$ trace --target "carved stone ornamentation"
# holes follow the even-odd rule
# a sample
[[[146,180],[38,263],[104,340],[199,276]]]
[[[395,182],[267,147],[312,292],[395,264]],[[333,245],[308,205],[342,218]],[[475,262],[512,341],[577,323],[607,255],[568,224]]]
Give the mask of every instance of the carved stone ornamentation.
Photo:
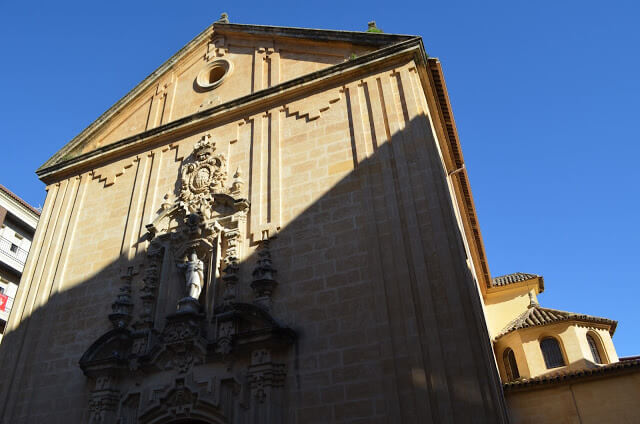
[[[147,227],[152,243],[168,247],[185,278],[186,288],[183,299],[178,302],[179,311],[189,309],[197,313],[199,309],[198,304],[185,298],[189,298],[198,300],[201,292],[206,291],[207,296],[199,301],[212,312],[215,300],[212,286],[207,292],[207,286],[213,279],[212,275],[220,263],[224,264],[222,296],[227,301],[235,300],[235,285],[238,279],[241,235],[246,232],[246,215],[250,206],[245,199],[234,197],[239,195],[242,184],[238,176],[230,187],[226,186],[227,176],[226,157],[221,154],[215,154],[215,144],[211,140],[209,134],[205,134],[196,144],[192,155],[186,159],[181,168],[179,194],[172,205],[168,204],[169,195],[165,197],[159,216]],[[222,246],[222,256],[217,255],[218,245]],[[207,269],[211,265],[215,266],[211,269]]]
[[[240,194],[242,190],[244,185],[244,181],[242,178],[242,172],[240,168],[238,167],[234,175],[233,176],[233,182],[231,188],[231,193],[235,195],[239,195]]]
[[[98,377],[95,382],[93,391],[91,392],[89,400],[89,421],[91,424],[98,423],[106,423],[113,422],[120,398],[120,393],[115,387],[115,380],[113,376],[106,374]]]
[[[233,338],[236,333],[235,323],[232,321],[222,321],[218,326],[218,336],[217,340],[218,346],[218,352],[224,355],[228,355],[232,349],[232,344]]]
[[[239,264],[238,263],[240,233],[236,230],[229,230],[224,233],[227,245],[226,247],[224,259],[225,266],[223,280],[225,285],[224,288],[223,301],[228,304],[236,299],[236,285],[238,281]]]
[[[190,411],[193,409],[197,400],[197,393],[195,393],[185,385],[185,382],[183,378],[176,380],[174,388],[167,393],[164,397],[160,398],[160,403],[165,411],[171,416],[175,417],[188,416]]]
[[[210,136],[206,135],[194,146],[195,161],[183,167],[181,178],[182,182],[180,194],[180,198],[185,204],[188,211],[192,213],[198,213],[206,219],[211,217],[212,210],[211,206],[214,201],[212,194],[226,192],[225,185],[227,177],[226,164],[226,158],[221,154],[214,155],[215,149],[215,144],[210,141]]]
[[[157,243],[152,242],[147,251],[147,258],[145,270],[144,269],[143,285],[140,296],[142,301],[142,310],[140,314],[140,320],[135,327],[149,329],[152,325],[153,315],[160,268],[163,255],[163,248]]]
[[[270,311],[271,299],[277,283],[268,239],[261,241],[252,280],[244,281],[241,266],[243,241],[247,239],[247,215],[250,204],[240,196],[244,189],[239,168],[231,184],[227,186],[226,157],[215,153],[215,146],[206,134],[195,146],[193,154],[184,160],[179,178],[179,190],[175,196],[165,195],[154,221],[147,226],[147,254],[140,266],[142,283],[139,289],[133,284],[136,267],[131,267],[122,276],[123,282],[109,316],[114,328],[93,343],[80,360],[80,366],[87,377],[95,380],[95,389],[90,393],[89,408],[92,423],[122,422],[158,423],[179,420],[198,419],[208,422],[244,422],[253,417],[261,417],[256,422],[281,422],[281,408],[269,405],[280,405],[286,367],[271,360],[284,354],[296,338],[295,332],[274,319]],[[254,291],[254,299],[242,299],[250,288]]]
[[[163,334],[163,338],[165,342],[171,343],[188,339],[195,337],[199,333],[199,329],[198,325],[193,322],[187,321],[178,321],[166,326]]]
[[[275,388],[282,387],[285,378],[284,365],[272,363],[270,351],[266,349],[260,349],[253,351],[251,358],[251,365],[249,366],[248,379],[252,395],[256,402],[260,404],[264,403],[271,395],[271,391]]]
[[[97,393],[92,393],[89,402],[89,412],[90,414],[89,423],[104,423],[111,421],[106,417],[115,411],[118,405],[119,397],[115,392],[101,392]]]
[[[114,327],[126,327],[130,322],[132,318],[133,304],[131,297],[131,281],[134,274],[133,267],[130,267],[125,275],[121,276],[124,283],[119,292],[116,300],[112,305],[112,313],[108,316]]]
[[[252,274],[253,278],[251,286],[254,292],[255,298],[254,302],[259,305],[267,309],[271,308],[271,297],[274,290],[277,285],[276,276],[277,272],[273,266],[270,249],[270,243],[269,239],[261,240],[258,250],[258,260]]]

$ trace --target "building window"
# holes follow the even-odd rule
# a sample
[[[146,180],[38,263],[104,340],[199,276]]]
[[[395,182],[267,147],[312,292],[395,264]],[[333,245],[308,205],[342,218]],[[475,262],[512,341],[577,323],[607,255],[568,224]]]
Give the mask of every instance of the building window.
[[[587,339],[594,362],[598,364],[602,364],[603,363],[601,357],[597,342],[593,336],[589,334],[586,335]]]
[[[505,369],[507,380],[510,381],[516,380],[520,377],[515,356],[514,352],[511,348],[507,348],[503,354],[503,362]]]
[[[550,369],[564,366],[565,364],[561,349],[558,340],[552,337],[548,337],[540,340],[540,345],[541,349],[547,369]]]
[[[18,249],[18,246],[17,245],[12,243],[10,247],[10,251],[14,253],[17,253]]]

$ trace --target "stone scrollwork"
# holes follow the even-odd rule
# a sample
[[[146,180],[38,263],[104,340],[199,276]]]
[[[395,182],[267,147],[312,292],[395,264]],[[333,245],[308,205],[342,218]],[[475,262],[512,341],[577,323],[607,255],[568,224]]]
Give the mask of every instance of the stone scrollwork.
[[[220,193],[231,190],[224,189],[227,177],[226,164],[226,158],[221,154],[214,154],[215,150],[215,144],[210,141],[210,136],[206,135],[194,146],[194,154],[197,160],[182,167],[180,200],[184,202],[187,208],[190,213],[199,213],[206,219],[210,218],[212,210],[211,206],[214,201],[212,193]]]

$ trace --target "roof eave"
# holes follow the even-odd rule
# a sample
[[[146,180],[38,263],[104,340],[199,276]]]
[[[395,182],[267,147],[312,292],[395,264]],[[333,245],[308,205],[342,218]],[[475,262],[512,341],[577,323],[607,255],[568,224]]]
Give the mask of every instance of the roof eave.
[[[491,278],[483,240],[480,229],[477,213],[463,156],[456,125],[453,117],[453,113],[440,61],[435,58],[429,58],[427,62],[429,73],[431,89],[434,93],[438,110],[435,116],[441,127],[438,139],[442,139],[445,144],[440,146],[445,159],[446,174],[451,176],[456,193],[459,208],[463,216],[464,229],[468,237],[469,245],[477,278],[482,294],[486,294],[486,290],[491,286]]]
[[[0,184],[0,191],[7,201],[12,204],[21,211],[25,213],[33,219],[35,224],[33,226],[34,230],[40,217],[40,212],[23,199],[4,186]]]
[[[521,331],[527,331],[531,329],[565,323],[589,323],[591,327],[595,327],[604,328],[608,330],[611,336],[614,334],[617,326],[617,321],[605,318],[577,316],[573,316],[563,319],[559,319],[545,323],[529,325],[519,328],[503,331],[497,335],[493,340],[497,342],[501,338],[513,333]]]
[[[519,288],[526,287],[530,286],[532,281],[535,281],[538,287],[538,293],[544,292],[544,280],[542,276],[538,276],[524,280],[502,285],[492,285],[487,288],[487,295]]]
[[[631,373],[640,372],[640,360],[636,360],[627,361],[621,361],[594,368],[583,370],[579,370],[557,375],[550,375],[510,382],[503,384],[504,392],[514,392],[544,389],[550,386],[554,386],[574,383],[578,381],[587,381],[597,379],[611,378],[620,375]]]

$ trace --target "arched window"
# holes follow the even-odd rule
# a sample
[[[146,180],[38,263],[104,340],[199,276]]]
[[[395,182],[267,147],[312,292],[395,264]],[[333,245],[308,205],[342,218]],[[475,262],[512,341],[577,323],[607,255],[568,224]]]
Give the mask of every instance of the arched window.
[[[600,351],[598,347],[598,344],[595,339],[591,334],[587,334],[587,339],[594,362],[598,364],[602,364],[603,363],[601,358]]]
[[[560,367],[565,365],[564,359],[562,353],[559,343],[555,338],[551,337],[547,337],[540,341],[540,345],[541,349],[547,369],[555,368]]]
[[[514,351],[510,348],[506,348],[503,354],[503,363],[505,368],[507,379],[508,381],[512,381],[517,379],[520,377],[515,356]]]

